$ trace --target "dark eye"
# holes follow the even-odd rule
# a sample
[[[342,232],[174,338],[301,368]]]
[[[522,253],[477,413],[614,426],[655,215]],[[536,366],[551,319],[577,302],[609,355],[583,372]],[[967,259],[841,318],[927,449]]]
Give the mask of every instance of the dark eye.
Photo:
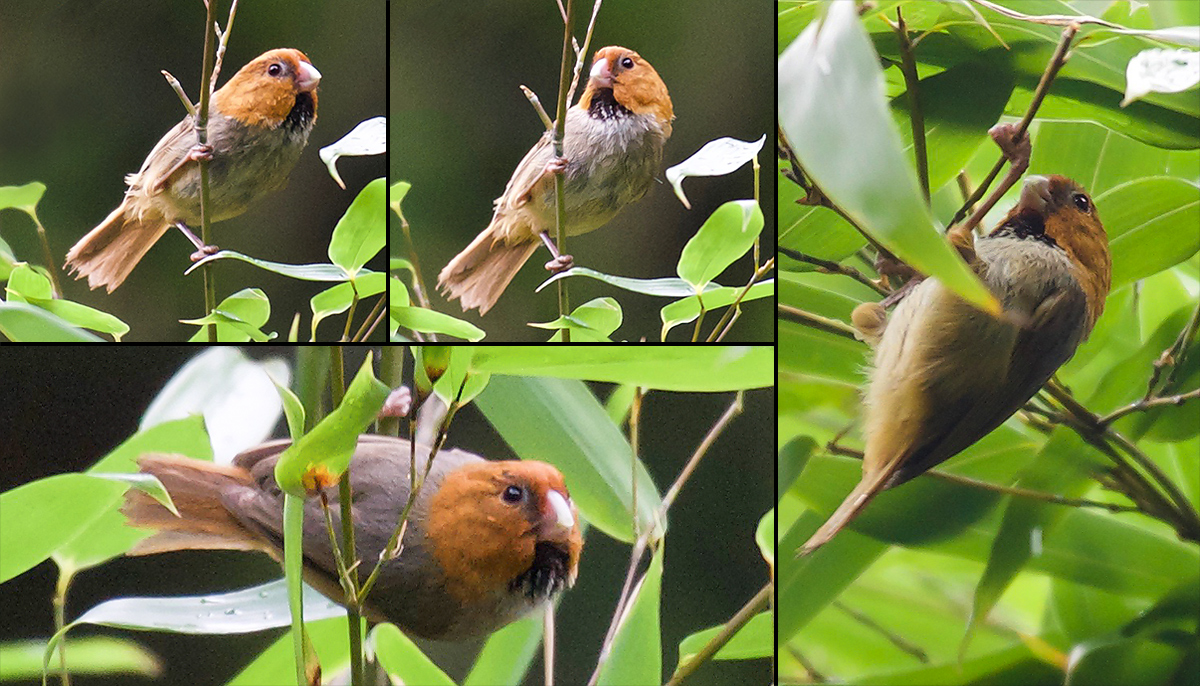
[[[1080,211],[1087,213],[1091,213],[1092,206],[1088,197],[1082,193],[1077,193],[1073,195],[1073,202]]]
[[[278,63],[272,63],[268,68],[268,74],[273,77],[279,76],[282,72],[283,68],[282,64]]]
[[[524,489],[514,485],[509,485],[504,490],[501,496],[504,501],[511,504],[520,502],[524,497]]]
[[[620,60],[620,64],[622,68],[627,69],[632,69],[634,66],[634,61],[629,57],[625,57]]]

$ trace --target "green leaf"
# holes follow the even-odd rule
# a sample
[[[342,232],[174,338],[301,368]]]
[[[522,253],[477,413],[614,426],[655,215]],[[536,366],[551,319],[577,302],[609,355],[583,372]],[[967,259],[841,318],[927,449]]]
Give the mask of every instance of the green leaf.
[[[699,230],[684,246],[677,268],[678,275],[693,288],[693,292],[699,292],[736,260],[748,252],[761,232],[764,222],[762,211],[757,202],[752,200],[739,200],[724,203],[706,220]]]
[[[291,375],[288,364],[281,359],[252,360],[235,347],[211,347],[196,355],[179,369],[156,395],[143,415],[139,427],[143,431],[163,423],[186,418],[201,419],[186,439],[205,449],[200,455],[190,446],[174,450],[158,446],[144,448],[148,451],[173,452],[220,461],[227,463],[237,454],[261,443],[269,437],[279,418],[281,407],[275,384],[288,385]],[[134,469],[132,458],[127,468]],[[105,471],[121,471],[106,467]]]
[[[310,307],[313,313],[311,328],[311,340],[317,340],[317,327],[324,318],[347,311],[356,300],[360,300],[385,291],[386,275],[382,273],[370,273],[354,281],[337,284],[313,296],[310,300]]]
[[[36,207],[46,190],[45,184],[38,182],[33,182],[20,186],[0,186],[0,210],[11,208],[17,209],[27,213],[32,217],[36,218]]]
[[[668,332],[678,325],[693,322],[699,315],[701,302],[703,302],[705,310],[709,311],[732,304],[745,287],[722,286],[722,287],[706,289],[703,295],[693,295],[667,305],[660,310],[660,315],[663,325],[660,335],[662,340],[666,340]],[[741,300],[745,302],[769,297],[775,294],[775,280],[769,279],[753,285]]]
[[[328,249],[328,254],[332,263],[340,267],[350,276],[363,276],[362,266],[382,250],[386,244],[385,208],[386,179],[380,178],[372,181],[363,188],[335,227]]]
[[[801,163],[824,193],[865,231],[900,258],[929,276],[935,276],[960,297],[988,312],[999,315],[999,303],[936,230],[928,206],[923,202],[913,170],[904,156],[896,129],[883,96],[883,80],[877,57],[858,18],[855,6],[849,3],[832,3],[823,21],[811,23],[779,59],[779,101],[781,126]]]
[[[448,676],[405,635],[394,624],[384,623],[376,626],[370,633],[370,639],[381,664],[389,674],[405,684],[421,684],[431,686],[454,686],[454,681]]]
[[[924,118],[930,188],[935,191],[954,179],[981,146],[991,142],[987,130],[999,120],[1013,88],[1013,75],[1006,61],[988,59],[962,63],[919,81],[918,90],[922,114]],[[896,117],[905,156],[911,160],[913,141],[908,94],[904,93],[891,100],[891,107]]]
[[[201,342],[206,339],[205,325],[212,323],[217,325],[218,340],[224,342],[243,342],[249,340],[264,342],[275,338],[275,333],[267,334],[261,331],[260,327],[266,324],[270,315],[270,301],[262,290],[254,288],[246,288],[223,299],[211,314],[199,319],[181,320],[181,323],[192,324],[201,327],[189,340],[193,342]]]
[[[117,343],[129,329],[128,325],[112,315],[78,303],[54,297],[51,281],[28,264],[19,262],[10,272],[6,289],[10,302],[25,302],[41,308],[60,318],[68,324],[112,335]]]
[[[761,518],[755,532],[755,540],[765,561],[774,568],[775,562],[775,541],[774,537],[775,523],[775,510],[770,510]]]
[[[546,323],[530,323],[532,327],[558,330],[551,338],[549,342],[559,342],[562,338],[561,330],[570,329],[573,342],[609,342],[608,336],[620,326],[622,321],[622,312],[620,306],[615,299],[606,297],[594,299],[577,307],[571,314]]]
[[[413,184],[403,181],[398,181],[391,186],[389,190],[389,204],[392,209],[398,216],[402,217],[401,204],[404,198],[411,188]],[[394,272],[395,267],[391,268]],[[398,259],[393,257],[393,260]]]
[[[631,461],[637,474],[637,516],[640,531],[656,528],[656,540],[665,532],[666,522],[654,522],[662,498],[641,461],[634,458],[629,443],[608,417],[600,403],[582,382],[497,374],[476,402],[481,411],[519,457],[552,463],[563,473],[574,501],[586,520],[613,538],[631,543],[635,540],[630,514],[632,508]]]
[[[538,652],[543,632],[540,615],[534,615],[514,622],[492,633],[484,644],[462,686],[490,686],[494,684],[514,684],[521,683]]]
[[[659,611],[663,565],[663,547],[660,546],[653,556],[649,566],[632,593],[627,611],[620,621],[607,658],[599,667],[598,684],[645,684],[660,683],[662,679],[662,659]]]
[[[526,346],[479,346],[475,351],[471,368],[499,375],[519,374],[631,384],[650,389],[711,392],[769,387],[774,385],[774,352],[770,347],[756,346],[636,346],[616,346],[569,348]]]
[[[101,636],[74,638],[67,653],[67,668],[73,677],[96,675],[137,675],[153,679],[161,678],[163,670],[162,663],[152,651],[130,640]],[[46,644],[37,640],[0,643],[0,683],[26,680],[32,682],[42,677],[42,660]],[[50,673],[56,675],[60,673],[58,660],[51,665]]]
[[[1017,575],[1034,555],[1040,554],[1041,538],[1053,534],[1055,526],[1067,514],[1068,509],[1058,505],[1030,499],[1013,498],[1008,503],[984,571],[976,588],[971,615],[963,642],[964,649],[976,627],[985,622],[992,609]],[[1059,426],[1040,451],[1038,461],[1026,471],[1016,485],[1036,491],[1062,494],[1067,497],[1080,497],[1090,484],[1088,467],[1099,471],[1100,466],[1095,451],[1089,451],[1078,434]]]
[[[225,686],[279,686],[280,675],[294,671],[293,647],[292,635],[289,631],[273,643]],[[314,645],[319,646],[322,668],[326,674],[337,674],[349,664],[349,650],[345,617],[334,617],[313,621],[310,616],[305,628]]]
[[[303,498],[307,490],[302,481],[311,470],[323,470],[328,476],[339,477],[344,473],[356,448],[358,437],[375,420],[390,390],[373,375],[371,366],[374,354],[367,353],[362,366],[347,389],[340,405],[324,418],[310,431],[284,451],[275,467],[275,477],[281,489],[293,495]]]
[[[389,305],[389,314],[395,326],[417,332],[445,334],[473,342],[481,340],[486,336],[486,332],[471,323],[443,313],[417,306],[397,305]],[[396,286],[393,282],[392,293],[397,294]]]
[[[750,619],[712,658],[716,660],[740,660],[772,657],[774,653],[774,618],[771,612],[763,612]],[[679,660],[677,668],[692,657],[723,629],[723,624],[688,635],[679,645]]]
[[[105,342],[101,338],[70,324],[62,318],[43,309],[22,302],[0,302],[0,333],[10,342]]]
[[[38,565],[61,547],[69,543],[110,508],[125,490],[123,485],[81,474],[60,474],[22,485],[0,494],[0,547],[5,553],[0,559],[0,584]]]
[[[1129,282],[1146,277],[1186,260],[1200,250],[1200,233],[1195,228],[1200,225],[1200,194],[1196,185],[1180,179],[1160,176],[1140,179],[1121,184],[1096,198],[1098,208],[1103,208],[1103,222],[1109,237],[1113,263],[1112,288],[1116,289]]]

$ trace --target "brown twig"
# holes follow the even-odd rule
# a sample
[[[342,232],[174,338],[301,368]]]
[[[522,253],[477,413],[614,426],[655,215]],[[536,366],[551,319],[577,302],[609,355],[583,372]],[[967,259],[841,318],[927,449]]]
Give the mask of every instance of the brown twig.
[[[722,318],[712,330],[708,342],[721,342],[728,333],[740,315],[740,304],[751,288],[755,284],[775,268],[776,258],[772,257],[758,267],[747,283],[742,289]]]
[[[1117,504],[1081,498],[1072,498],[1045,492],[1013,486],[1007,486],[931,468],[923,474],[944,481],[982,490],[1061,505],[1075,507],[1091,507],[1105,509],[1114,512],[1137,512],[1142,511],[1137,507]],[[863,451],[837,445],[836,438],[825,446],[826,453],[863,460]]]
[[[782,254],[794,260],[814,265],[819,272],[830,274],[838,274],[849,277],[870,288],[882,296],[887,296],[891,291],[883,287],[881,283],[870,278],[857,269],[837,262],[820,258],[780,246],[776,249]]]
[[[1200,541],[1200,516],[1180,490],[1157,465],[1127,438],[1109,426],[1104,425],[1099,417],[1085,408],[1064,388],[1052,380],[1046,387],[1047,393],[1058,402],[1073,421],[1072,426],[1091,444],[1108,446],[1107,455],[1114,457],[1113,445],[1126,454],[1148,475],[1148,479],[1123,460],[1114,459],[1118,467],[1116,476],[1125,484],[1132,486],[1135,482],[1142,482],[1135,493],[1126,493],[1136,502],[1159,503],[1153,509],[1154,513],[1172,526],[1182,538]]]
[[[743,411],[743,391],[738,391],[728,408],[710,429],[664,496],[650,528],[637,537],[630,556],[630,562],[622,589],[605,638],[601,645],[600,654],[596,667],[588,682],[588,686],[595,686],[601,670],[608,658],[617,629],[631,599],[634,578],[643,554],[646,550],[651,537],[655,535],[658,529],[657,523],[665,520],[666,515],[678,494],[710,447],[725,430],[731,421]]]
[[[906,95],[910,109],[910,122],[912,133],[916,168],[927,206],[930,200],[929,176],[923,114],[919,99],[919,80],[913,53],[914,47],[908,36],[907,29],[899,7],[896,11],[897,21],[894,25],[884,15],[883,18],[893,29],[898,39],[902,73],[906,83]]]
[[[760,591],[730,618],[718,633],[695,654],[681,664],[665,686],[677,686],[703,664],[709,660],[752,619],[768,605],[775,587],[769,581]]]
[[[786,304],[777,303],[777,315],[781,318],[820,330],[854,340],[858,340],[855,329],[841,321],[814,314]]]
[[[1025,134],[1044,98],[1054,78],[1068,58],[1067,52],[1079,26],[1075,23],[1071,23],[1063,31],[1057,47],[1040,80],[1028,109],[1013,135],[1013,140],[1020,140]],[[968,209],[980,200],[1002,168],[1007,160],[1006,155],[1002,155],[987,176],[971,196],[955,214],[949,226],[957,225],[966,215]],[[993,207],[1007,189],[1003,187],[997,187],[998,193],[993,193],[985,203],[978,208],[972,216],[975,223]],[[967,229],[974,223],[968,222]]]
[[[1144,398],[1129,404],[1099,419],[1099,423],[1104,426],[1108,426],[1118,419],[1132,413],[1145,411],[1155,407],[1171,405],[1180,405],[1189,400],[1200,398],[1200,389],[1195,389],[1184,393],[1170,396],[1159,396],[1152,398]]]
[[[1170,347],[1165,350],[1154,363],[1154,369],[1147,386],[1147,390],[1143,399],[1148,400],[1157,394],[1170,389],[1174,385],[1175,377],[1180,362],[1188,347],[1195,338],[1200,324],[1200,302],[1198,302],[1191,315],[1188,322]],[[1158,384],[1164,369],[1169,370],[1166,381],[1160,389]]]

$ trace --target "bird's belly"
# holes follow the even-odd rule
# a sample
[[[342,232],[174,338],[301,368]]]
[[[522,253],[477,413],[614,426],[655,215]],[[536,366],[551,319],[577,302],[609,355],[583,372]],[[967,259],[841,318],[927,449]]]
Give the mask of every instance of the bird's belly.
[[[241,125],[231,124],[225,127],[222,144],[208,164],[209,174],[209,205],[212,221],[219,221],[240,215],[257,199],[286,185],[288,175],[297,162],[308,137],[282,128],[265,133],[251,131]],[[163,195],[178,218],[189,224],[198,224],[200,220],[200,181],[199,164],[189,164],[182,171],[176,174]]]

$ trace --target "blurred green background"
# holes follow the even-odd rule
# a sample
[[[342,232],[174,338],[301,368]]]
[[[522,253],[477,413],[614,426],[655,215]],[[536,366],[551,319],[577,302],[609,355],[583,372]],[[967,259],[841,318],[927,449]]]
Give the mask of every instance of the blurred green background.
[[[68,248],[109,213],[122,199],[124,174],[136,171],[159,138],[184,115],[182,105],[158,71],[170,71],[195,101],[198,97],[203,43],[204,8],[200,1],[108,0],[97,2],[40,2],[36,0],[4,0],[0,10],[0,186],[40,181],[49,187],[38,208],[59,270]],[[326,247],[335,225],[363,185],[386,174],[384,156],[343,158],[338,166],[349,190],[342,191],[331,179],[316,153],[365,119],[385,114],[385,4],[377,0],[348,0],[341,2],[289,2],[285,0],[257,0],[239,4],[219,86],[251,59],[273,47],[293,47],[304,51],[322,74],[317,125],[287,187],[262,199],[243,215],[214,225],[216,245],[268,260],[290,263],[328,262]],[[203,316],[203,296],[199,273],[183,278],[193,248],[178,231],[171,231],[155,246],[116,293],[92,292],[60,271],[67,298],[110,312],[132,325],[126,341],[179,340],[196,330],[176,320]],[[308,299],[326,285],[291,280],[228,260],[217,267],[217,300],[248,286],[262,287],[272,301],[272,318],[264,330],[285,334],[296,311],[309,315]],[[41,264],[41,251],[32,222],[23,213],[0,212],[0,233],[21,259]],[[227,19],[228,0],[219,2],[222,27]],[[368,267],[383,270],[381,256]]]
[[[427,285],[433,289],[440,269],[490,222],[493,200],[500,195],[518,163],[544,129],[518,85],[525,84],[537,94],[552,117],[557,94],[563,29],[557,5],[551,0],[480,0],[464,3],[406,0],[391,7],[390,170],[393,178],[414,184],[403,202]],[[634,49],[656,68],[670,91],[676,115],[673,133],[665,148],[664,169],[689,157],[707,141],[726,136],[752,141],[774,130],[773,6],[768,3],[710,0],[655,2],[610,0],[602,5],[589,52],[612,43]],[[690,179],[683,182],[693,209],[684,209],[665,181],[600,230],[567,241],[577,264],[611,274],[639,278],[672,277],[683,246],[713,210],[726,201],[753,197],[753,175],[748,165],[730,176]],[[465,316],[498,340],[545,340],[548,334],[525,325],[557,318],[557,306],[552,287],[540,294],[532,292],[548,275],[542,267],[550,254],[539,250],[513,281],[492,311],[481,320],[475,311]],[[569,279],[572,307],[609,294],[621,302],[625,322],[612,338],[657,338],[661,325],[658,310],[670,301],[622,291],[589,278]],[[728,340],[773,340],[772,314],[766,300],[750,303]],[[760,192],[766,224],[763,234],[764,254],[773,254],[775,237],[775,187],[767,174]],[[744,285],[752,272],[749,258],[742,258],[717,280],[726,285]],[[582,38],[593,3],[576,0],[577,36]],[[391,249],[395,255],[408,257],[402,235],[393,219]],[[461,306],[432,294],[433,307],[461,317]],[[769,144],[758,158],[768,170],[773,167]]]
[[[774,389],[748,390],[744,410],[714,444],[672,506],[666,546],[661,609],[664,678],[675,668],[679,641],[694,632],[726,621],[768,581],[769,571],[754,540],[755,527],[774,502]],[[0,492],[49,475],[85,469],[134,433],[147,406],[183,364],[199,353],[195,346],[160,346],[131,348],[57,347],[53,356],[33,346],[9,346],[0,362],[0,464]],[[99,602],[119,596],[188,595],[250,586],[280,576],[279,566],[264,555],[225,551],[186,551],[138,558],[120,557],[78,575],[68,597],[67,617],[72,619]],[[563,597],[557,617],[557,684],[583,685],[592,671],[628,566],[630,548],[593,528],[587,532],[577,585]],[[73,676],[76,686],[216,685],[226,683],[283,632],[277,631],[231,636],[187,636],[83,626],[72,631],[72,636],[111,635],[138,642],[160,657],[165,671],[158,681],[121,675],[106,678]],[[728,406],[734,394],[651,392],[644,401],[641,419],[641,456],[660,493],[664,493],[713,424]],[[53,632],[52,596],[56,569],[48,561],[0,586],[0,642],[47,637]],[[511,459],[514,454],[473,404],[455,416],[447,444],[496,459]],[[708,662],[686,682],[692,686],[722,686],[771,683],[773,667],[768,659]],[[480,644],[421,643],[422,647],[458,682],[466,673]],[[243,350],[256,359],[280,357],[295,366],[295,348],[257,345]],[[366,347],[346,353],[347,370],[361,365]],[[539,658],[524,683],[543,684]],[[588,385],[602,402],[614,386],[597,383]],[[275,435],[287,435],[281,423]]]

